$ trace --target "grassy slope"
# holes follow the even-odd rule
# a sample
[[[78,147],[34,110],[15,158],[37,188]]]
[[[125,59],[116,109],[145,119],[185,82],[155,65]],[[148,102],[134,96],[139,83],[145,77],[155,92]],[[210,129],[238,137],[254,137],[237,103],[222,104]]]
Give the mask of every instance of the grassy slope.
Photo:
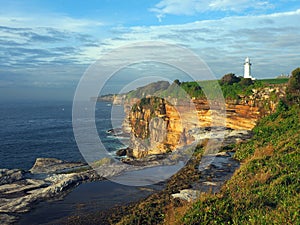
[[[217,90],[221,87],[223,94],[225,99],[238,99],[239,95],[243,95],[248,96],[252,94],[252,89],[260,88],[272,85],[284,84],[288,82],[288,78],[281,79],[269,79],[257,80],[252,83],[254,84],[245,84],[241,81],[231,85],[225,84],[221,84],[221,82],[216,80],[199,81],[199,82],[192,81],[184,82],[180,83],[179,86],[175,84],[170,85],[165,81],[160,81],[149,84],[143,87],[138,88],[132,91],[127,94],[127,98],[140,98],[144,97],[149,94],[156,96],[164,97],[168,97],[168,96],[181,99],[182,98],[193,98],[191,97],[200,98],[206,98],[206,94],[205,91],[208,92],[211,90]]]
[[[161,92],[162,96],[169,96],[177,98],[187,97],[192,98],[192,97],[199,98],[205,98],[206,96],[205,89],[208,93],[211,90],[217,90],[221,88],[223,95],[225,99],[239,99],[239,95],[247,96],[251,95],[253,89],[257,89],[274,85],[285,84],[288,82],[288,79],[266,79],[260,80],[253,81],[253,84],[244,84],[242,79],[241,81],[231,85],[225,84],[221,84],[221,82],[216,80],[195,82],[182,82],[178,88],[178,86],[170,85],[169,88]],[[160,92],[158,92],[158,97]]]
[[[260,81],[266,84],[283,84],[288,82],[289,78],[275,78],[271,79],[262,79],[258,81]]]
[[[182,223],[187,224],[300,224],[299,212],[300,210],[300,164],[300,108],[297,104],[289,109],[280,106],[276,113],[261,120],[254,130],[255,135],[253,139],[236,147],[236,151],[235,157],[243,162],[241,167],[223,188],[220,194],[214,195],[204,195],[189,211],[182,219]]]

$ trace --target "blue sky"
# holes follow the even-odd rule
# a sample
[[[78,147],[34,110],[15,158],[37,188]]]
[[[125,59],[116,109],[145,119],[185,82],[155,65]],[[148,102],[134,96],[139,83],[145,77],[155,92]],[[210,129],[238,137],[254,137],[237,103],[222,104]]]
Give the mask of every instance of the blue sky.
[[[300,65],[300,0],[280,0],[276,1],[260,0],[129,0],[100,0],[80,1],[62,0],[52,1],[48,0],[6,1],[0,0],[0,100],[25,99],[72,99],[77,84],[80,78],[89,65],[96,61],[103,53],[124,45],[138,41],[161,41],[181,45],[191,49],[205,61],[218,79],[229,71],[241,76],[243,72],[243,61],[246,56],[251,57],[253,65],[253,75],[258,78],[273,77],[283,73],[287,74]]]

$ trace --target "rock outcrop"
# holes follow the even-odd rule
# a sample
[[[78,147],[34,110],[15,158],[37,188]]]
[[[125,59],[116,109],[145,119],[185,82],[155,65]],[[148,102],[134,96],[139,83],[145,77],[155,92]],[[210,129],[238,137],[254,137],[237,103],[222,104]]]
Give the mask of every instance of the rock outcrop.
[[[1,224],[11,224],[15,222],[20,214],[29,211],[33,205],[43,200],[50,199],[61,196],[67,193],[71,188],[76,186],[85,181],[89,181],[102,179],[103,178],[87,165],[82,163],[72,163],[52,158],[38,158],[30,171],[25,171],[17,169],[0,169],[0,218]]]
[[[225,103],[226,118],[219,116],[218,112],[211,107],[206,99],[193,99],[189,101],[181,101],[176,99],[153,97],[149,96],[141,99],[130,99],[125,102],[124,108],[127,115],[123,123],[123,131],[130,134],[130,151],[127,151],[127,156],[135,158],[141,158],[153,154],[163,154],[174,150],[195,140],[195,136],[201,135],[190,131],[202,127],[214,127],[218,126],[236,130],[251,130],[255,125],[258,119],[275,111],[280,98],[284,97],[286,85],[270,85],[272,86],[252,90],[252,94],[247,96],[240,96],[234,100],[227,99]]]
[[[0,169],[0,185],[9,184],[13,183],[20,180],[24,179],[24,177],[25,171],[17,169],[11,169],[13,170],[5,169]]]
[[[175,150],[176,149],[191,142],[192,138],[187,136],[188,134],[185,129],[184,123],[188,123],[188,120],[184,119],[178,110],[166,100],[158,97],[150,97],[139,100],[135,103],[127,114],[126,122],[130,124],[124,129],[128,131],[128,127],[130,127],[130,141],[131,139],[130,149],[127,153],[128,156],[136,158],[141,158],[153,154],[160,154]]]
[[[73,169],[77,167],[81,167],[85,165],[85,164],[78,162],[67,162],[54,158],[37,158],[34,165],[33,166],[29,171],[34,174],[47,173],[57,173],[63,171],[65,171],[69,169]]]

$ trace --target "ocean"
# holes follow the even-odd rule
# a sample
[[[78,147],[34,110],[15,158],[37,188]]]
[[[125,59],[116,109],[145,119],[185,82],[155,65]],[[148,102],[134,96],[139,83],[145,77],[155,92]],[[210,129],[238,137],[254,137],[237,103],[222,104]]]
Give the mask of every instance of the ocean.
[[[38,157],[51,157],[69,161],[80,161],[85,162],[78,148],[73,134],[72,121],[72,101],[69,102],[16,102],[0,103],[0,122],[1,126],[0,133],[0,158],[0,168],[5,168],[12,169],[17,168],[27,170],[31,168]],[[96,117],[95,119],[99,136],[106,149],[113,155],[116,150],[126,146],[106,132],[112,128],[111,117],[111,105],[105,102],[98,102],[96,105]],[[119,107],[120,115],[119,121],[114,121],[121,126],[122,118],[123,106],[113,106],[117,108]]]
[[[72,121],[72,102],[23,102],[21,103],[10,103],[0,104],[1,121],[0,140],[0,168],[20,168],[26,170],[30,169],[38,157],[52,157],[69,161],[85,161],[78,148],[73,134]],[[143,190],[138,187],[126,186],[107,180],[85,183],[78,186],[62,199],[50,201],[41,202],[37,205],[29,212],[22,215],[18,224],[24,225],[31,224],[59,224],[69,216],[95,212],[109,209],[114,206],[136,201],[147,196],[155,190],[160,190],[165,186],[161,183],[149,186],[153,191]],[[111,111],[112,107],[109,103],[101,102],[96,103],[95,119],[99,136],[106,149],[113,155],[117,149],[126,147],[113,136],[107,132],[112,126]],[[124,116],[122,106],[115,106],[114,110],[118,110],[118,117],[113,117],[114,125],[121,125]]]

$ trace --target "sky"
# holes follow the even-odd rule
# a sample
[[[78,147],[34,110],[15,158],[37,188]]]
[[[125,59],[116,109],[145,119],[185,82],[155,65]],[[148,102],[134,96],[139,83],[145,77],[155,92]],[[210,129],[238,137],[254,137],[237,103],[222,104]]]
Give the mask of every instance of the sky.
[[[252,61],[252,75],[258,79],[275,77],[281,74],[288,74],[294,69],[300,66],[300,0],[294,0],[147,0],[91,0],[87,1],[61,0],[54,1],[46,0],[0,0],[0,101],[21,100],[72,100],[76,86],[88,67],[97,61],[105,53],[128,44],[145,41],[160,41],[174,44],[188,48],[198,55],[208,66],[217,79],[228,73],[243,74],[243,62],[248,55]],[[142,70],[127,70],[125,77],[132,76]],[[116,80],[122,86],[121,78]]]

